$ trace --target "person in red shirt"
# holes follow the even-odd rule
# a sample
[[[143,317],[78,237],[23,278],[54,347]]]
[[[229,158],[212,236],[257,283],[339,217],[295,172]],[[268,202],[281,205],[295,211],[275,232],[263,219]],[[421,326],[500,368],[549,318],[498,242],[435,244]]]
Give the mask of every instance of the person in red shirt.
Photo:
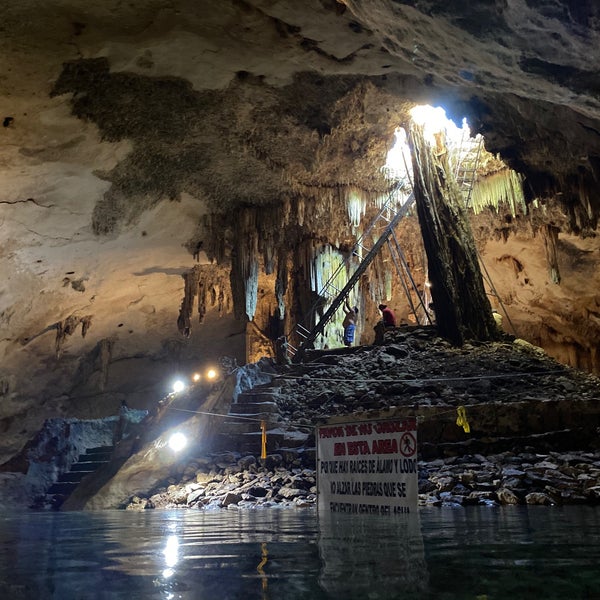
[[[382,314],[382,320],[378,322],[374,329],[375,333],[375,344],[383,344],[384,340],[384,333],[386,329],[396,327],[396,320],[394,312],[384,304],[380,304],[378,307]]]
[[[394,312],[384,304],[380,304],[378,308],[382,313],[382,319],[384,327],[396,327],[396,320]]]

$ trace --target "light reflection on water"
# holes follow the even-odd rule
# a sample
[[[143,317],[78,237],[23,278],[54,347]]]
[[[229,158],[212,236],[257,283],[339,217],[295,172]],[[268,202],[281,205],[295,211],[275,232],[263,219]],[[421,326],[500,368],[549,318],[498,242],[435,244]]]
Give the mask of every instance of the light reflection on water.
[[[463,509],[423,509],[416,515],[385,518],[366,515],[320,515],[311,510],[281,510],[204,512],[198,511],[113,511],[89,513],[38,513],[3,514],[0,518],[0,598],[13,600],[162,599],[166,600],[217,599],[409,599],[463,600],[536,599],[554,600],[600,599],[600,508],[582,507],[549,508],[545,507],[474,507]]]

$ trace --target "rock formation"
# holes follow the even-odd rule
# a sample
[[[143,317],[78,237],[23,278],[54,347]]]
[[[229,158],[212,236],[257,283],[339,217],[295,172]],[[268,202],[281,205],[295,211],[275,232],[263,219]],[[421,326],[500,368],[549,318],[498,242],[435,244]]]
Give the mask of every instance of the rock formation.
[[[598,373],[600,328],[598,217],[600,162],[600,105],[597,64],[600,35],[600,10],[592,0],[491,0],[474,4],[429,0],[359,2],[352,0],[235,0],[186,2],[100,0],[84,7],[72,0],[25,0],[2,7],[1,74],[0,301],[0,454],[5,460],[16,454],[50,417],[95,418],[116,414],[123,398],[134,408],[149,409],[167,392],[174,374],[189,374],[226,356],[241,363],[273,352],[273,342],[314,306],[322,273],[349,251],[390,188],[382,171],[397,128],[405,123],[414,104],[442,105],[457,122],[466,116],[473,133],[483,133],[486,149],[516,171],[523,184],[525,206],[514,207],[514,197],[471,217],[475,240],[497,294],[519,334],[568,364]],[[360,333],[368,343],[378,304],[385,296],[399,313],[408,313],[402,290],[382,257],[360,284]],[[415,220],[407,219],[399,235],[418,284],[425,285],[423,250]],[[514,188],[498,175],[495,188],[508,197]]]

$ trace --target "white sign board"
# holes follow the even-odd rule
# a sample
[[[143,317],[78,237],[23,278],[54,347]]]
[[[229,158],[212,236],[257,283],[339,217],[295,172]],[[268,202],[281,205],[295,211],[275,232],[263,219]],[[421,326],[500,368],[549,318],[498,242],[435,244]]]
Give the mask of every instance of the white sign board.
[[[418,480],[416,418],[400,419],[324,425],[317,428],[317,461],[319,510],[356,514],[404,514],[416,511],[418,498]]]

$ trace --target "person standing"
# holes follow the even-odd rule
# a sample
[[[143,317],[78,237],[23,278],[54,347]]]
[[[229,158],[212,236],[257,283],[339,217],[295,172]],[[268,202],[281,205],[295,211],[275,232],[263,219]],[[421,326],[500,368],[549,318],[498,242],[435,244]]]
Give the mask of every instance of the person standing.
[[[347,298],[344,305],[345,315],[346,315],[342,324],[343,328],[343,341],[345,346],[349,347],[353,344],[356,326],[358,311],[357,305],[352,308],[349,303]]]

